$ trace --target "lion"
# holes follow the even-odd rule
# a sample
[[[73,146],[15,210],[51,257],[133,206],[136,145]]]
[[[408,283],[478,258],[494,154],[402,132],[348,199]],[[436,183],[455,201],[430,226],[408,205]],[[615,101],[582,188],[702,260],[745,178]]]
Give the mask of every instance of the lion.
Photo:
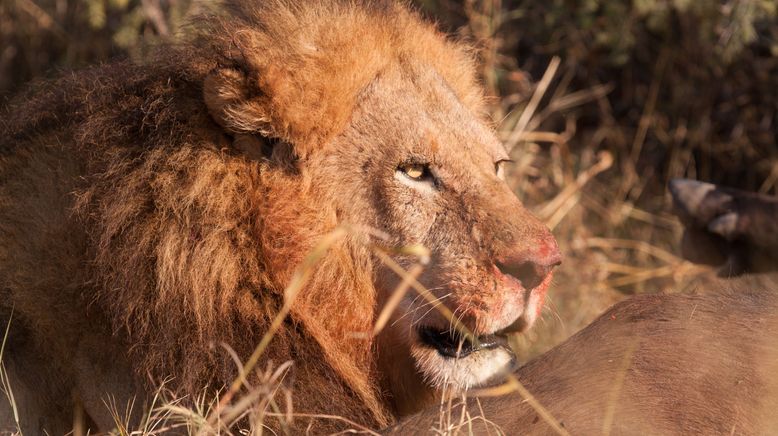
[[[25,433],[63,433],[71,429],[73,407],[83,408],[93,431],[106,431],[116,425],[105,403],[123,408],[148,402],[160,383],[185,399],[219,391],[239,376],[232,354],[245,363],[285,304],[285,292],[301,262],[335,229],[350,228],[311,269],[286,318],[260,357],[260,366],[294,361],[288,382],[295,414],[342,416],[354,424],[377,428],[429,404],[444,389],[463,390],[488,383],[514,364],[504,336],[530,328],[540,312],[560,252],[550,231],[525,209],[502,178],[509,155],[494,134],[477,76],[474,51],[462,42],[452,41],[405,6],[389,1],[225,1],[221,13],[198,16],[183,43],[162,46],[144,62],[117,61],[37,84],[6,107],[0,144],[0,320],[11,327],[4,358]],[[436,299],[431,303],[408,291],[379,335],[371,334],[376,317],[403,280],[374,247],[386,247],[390,261],[408,270],[420,260],[402,247],[427,247],[430,260],[417,279]],[[320,433],[344,429],[343,420],[295,420],[303,428]],[[452,312],[458,324],[434,309],[438,304]]]

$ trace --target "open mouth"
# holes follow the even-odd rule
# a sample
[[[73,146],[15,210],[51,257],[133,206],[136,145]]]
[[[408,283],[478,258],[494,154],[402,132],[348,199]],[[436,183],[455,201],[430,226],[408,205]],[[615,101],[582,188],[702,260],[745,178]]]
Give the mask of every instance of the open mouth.
[[[427,346],[434,349],[442,356],[448,358],[463,358],[478,351],[495,349],[501,347],[507,350],[510,350],[505,336],[496,334],[484,335],[477,337],[475,341],[472,341],[460,333],[449,329],[442,330],[431,327],[421,327],[418,331],[419,337],[422,343]]]

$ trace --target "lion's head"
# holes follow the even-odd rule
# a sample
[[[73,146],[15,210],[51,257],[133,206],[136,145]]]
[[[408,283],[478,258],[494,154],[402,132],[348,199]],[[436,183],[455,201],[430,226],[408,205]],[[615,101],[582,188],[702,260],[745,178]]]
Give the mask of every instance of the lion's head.
[[[418,279],[438,301],[433,304],[411,291],[403,298],[388,327],[381,333],[377,348],[385,384],[402,404],[420,395],[419,386],[467,388],[481,385],[511,364],[512,356],[503,338],[506,333],[523,331],[532,325],[542,307],[552,268],[560,262],[560,253],[550,231],[522,206],[502,177],[510,158],[482,114],[480,93],[470,54],[463,45],[449,41],[410,12],[394,4],[355,8],[353,4],[336,2],[313,8],[290,6],[274,6],[241,12],[249,20],[261,20],[263,26],[229,31],[231,49],[226,60],[205,79],[205,96],[211,115],[233,136],[235,143],[265,154],[267,161],[310,182],[320,203],[320,222],[347,223],[373,229],[389,237],[382,244],[399,247],[421,244],[431,251],[431,261]],[[367,264],[375,290],[376,314],[402,282],[397,273],[373,255]],[[478,340],[466,341],[449,320],[434,305],[443,304]],[[393,259],[407,269],[416,259],[398,254]]]

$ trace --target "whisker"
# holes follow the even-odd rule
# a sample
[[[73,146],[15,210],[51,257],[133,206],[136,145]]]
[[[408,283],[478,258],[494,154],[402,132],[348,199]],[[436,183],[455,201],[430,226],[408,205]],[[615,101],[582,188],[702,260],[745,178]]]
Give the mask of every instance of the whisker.
[[[418,306],[410,309],[391,324],[393,325],[400,320],[409,315],[413,314],[419,310],[427,306],[442,300],[453,294],[450,292],[442,296],[437,297],[432,301],[425,302],[425,303]]]
[[[472,302],[468,301],[465,305],[457,308],[452,315],[453,315],[449,321],[449,331],[453,333],[458,333],[460,329],[456,327],[462,325],[462,320],[468,311],[472,306]],[[455,314],[459,311],[461,311],[460,315]],[[453,321],[456,319],[456,322]]]
[[[415,319],[411,324],[411,326],[413,326],[426,317],[431,311],[435,309],[442,304],[443,304],[442,299],[443,298],[439,298],[433,301],[436,303],[426,311],[422,316]],[[450,293],[445,296],[447,296],[451,295]]]

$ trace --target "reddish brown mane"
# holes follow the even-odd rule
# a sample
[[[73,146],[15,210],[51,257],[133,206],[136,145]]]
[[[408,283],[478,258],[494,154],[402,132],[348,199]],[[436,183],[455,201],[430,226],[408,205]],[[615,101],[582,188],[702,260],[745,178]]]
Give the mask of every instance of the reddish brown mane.
[[[481,100],[469,52],[460,44],[449,42],[431,26],[393,2],[369,2],[369,6],[344,1],[300,2],[278,0],[257,2],[227,1],[224,15],[197,17],[190,41],[175,47],[163,47],[143,65],[121,62],[94,68],[40,85],[8,107],[0,157],[18,152],[43,137],[72,142],[78,169],[69,176],[72,218],[88,231],[73,237],[91,260],[87,266],[66,277],[43,278],[73,295],[70,304],[88,305],[111,320],[111,330],[125,342],[141,376],[152,375],[155,382],[168,375],[176,376],[171,385],[181,393],[197,393],[206,382],[216,389],[236,377],[236,369],[219,345],[226,344],[248,357],[282,303],[283,290],[294,269],[320,238],[334,228],[336,220],[331,199],[305,174],[264,172],[261,163],[234,150],[229,134],[262,134],[294,145],[298,158],[343,129],[362,91],[387,65],[400,64],[411,58],[434,67],[466,106],[480,114]],[[376,303],[370,254],[355,236],[339,242],[319,265],[265,357],[278,364],[287,360],[306,363],[294,375],[297,411],[326,409],[374,426],[390,421],[381,392],[377,391],[371,341],[352,335],[370,330]],[[21,305],[34,307],[19,317],[30,326],[38,322],[35,314],[61,302],[62,295]],[[204,94],[209,106],[223,109],[218,114],[206,107],[203,88],[211,76],[221,79],[214,92]],[[15,276],[35,277],[34,265],[21,265]],[[10,288],[8,302],[31,298]],[[322,385],[322,378],[342,381]],[[5,192],[10,197],[25,193]]]

